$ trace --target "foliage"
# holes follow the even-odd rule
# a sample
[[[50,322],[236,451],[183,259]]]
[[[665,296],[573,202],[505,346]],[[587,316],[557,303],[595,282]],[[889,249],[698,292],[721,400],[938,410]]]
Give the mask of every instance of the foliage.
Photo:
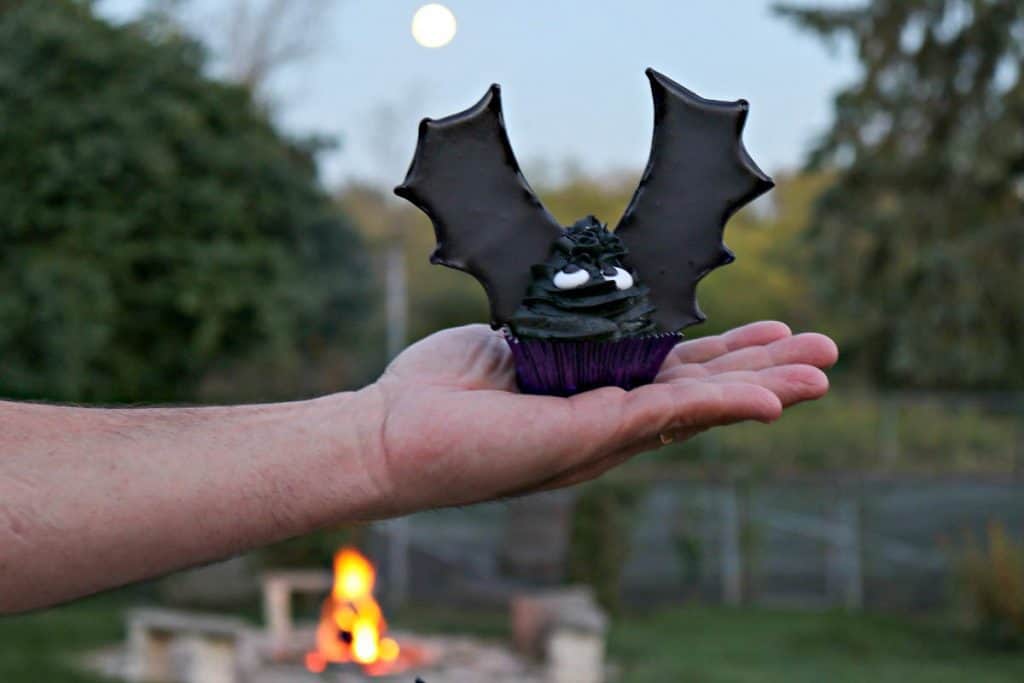
[[[677,512],[674,519],[671,523],[671,538],[672,548],[681,568],[681,578],[680,587],[684,596],[695,596],[699,593],[701,579],[704,573],[707,559],[706,552],[700,533],[681,512]]]
[[[570,225],[587,215],[592,214],[611,229],[615,227],[629,202],[639,179],[628,173],[611,174],[604,178],[596,178],[575,174],[570,176],[563,182],[542,184],[536,188],[539,196],[544,205],[562,225]]]
[[[193,397],[201,377],[231,359],[299,358],[337,338],[356,317],[366,290],[358,240],[317,184],[313,146],[283,139],[245,89],[204,78],[204,56],[197,45],[156,24],[111,25],[94,15],[91,3],[62,0],[46,2],[0,1],[0,193],[0,292],[1,393],[17,397],[96,401],[178,400]]]
[[[620,581],[629,549],[631,511],[640,498],[636,486],[608,480],[599,480],[583,488],[576,500],[573,512],[569,554],[569,577],[571,581],[591,586],[599,603],[613,614],[621,608]]]
[[[1014,541],[1001,524],[992,521],[987,528],[987,544],[981,548],[971,537],[961,564],[961,575],[963,587],[969,602],[975,628],[985,641],[1003,647],[1024,648],[1024,545]]]
[[[338,203],[351,218],[381,264],[387,249],[398,243],[404,251],[408,293],[408,334],[411,342],[446,327],[488,321],[487,303],[482,289],[469,275],[430,264],[429,257],[436,245],[433,229],[428,219],[413,206],[369,186],[353,185],[343,189],[338,196]],[[368,324],[380,340],[384,336],[384,320],[382,314]],[[385,362],[383,345],[377,344],[379,355],[374,362],[381,368]],[[383,289],[384,284],[382,280],[376,284]]]
[[[1016,0],[877,0],[841,9],[782,7],[780,13],[831,44],[852,45],[863,69],[859,78],[835,97],[835,121],[812,155],[811,168],[835,167],[835,182],[816,206],[811,233],[817,289],[836,314],[854,323],[845,351],[878,381],[932,387],[1021,386],[1024,382],[1024,288],[1019,287],[1024,248],[1021,202],[1024,190],[1024,78],[1024,5]]]
[[[847,471],[852,472],[974,473],[1013,475],[1020,417],[1012,413],[994,412],[966,401],[945,401],[940,397],[888,397],[839,388],[824,400],[791,409],[784,419],[768,427],[757,424],[744,424],[703,434],[692,441],[662,449],[655,457],[658,462],[684,463],[714,470],[726,470],[733,476]]]
[[[0,679],[6,683],[34,683],[38,681],[50,681],[64,683],[111,683],[111,679],[82,671],[75,666],[74,658],[84,650],[110,644],[124,638],[120,609],[129,606],[123,599],[102,596],[79,601],[75,604],[21,616],[0,619]]]
[[[269,568],[301,568],[318,567],[329,569],[332,565],[334,554],[342,547],[348,545],[360,546],[365,537],[365,528],[354,526],[325,529],[277,543],[261,549],[259,555],[264,565]]]
[[[842,343],[843,326],[831,316],[829,309],[815,305],[809,287],[806,230],[811,206],[829,179],[824,175],[801,174],[776,177],[777,186],[763,201],[737,214],[729,223],[725,232],[725,242],[737,254],[736,262],[710,273],[698,287],[698,299],[709,320],[687,332],[689,337],[718,333],[756,320],[773,319],[785,321],[796,331],[811,328],[837,335]]]

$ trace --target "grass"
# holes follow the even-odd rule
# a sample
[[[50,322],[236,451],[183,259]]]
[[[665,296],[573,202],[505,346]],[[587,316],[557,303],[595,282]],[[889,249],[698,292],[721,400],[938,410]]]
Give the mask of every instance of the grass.
[[[122,595],[106,595],[82,600],[67,606],[16,617],[0,617],[0,681],[8,683],[107,683],[108,679],[83,673],[74,666],[74,656],[87,649],[118,641],[123,638],[121,610],[129,605]]]
[[[868,681],[875,683],[1007,682],[1024,680],[1024,654],[987,650],[960,631],[936,622],[884,616],[759,610],[734,610],[710,607],[672,608],[647,615],[627,615],[615,621],[610,636],[610,655],[622,669],[621,683],[772,683]],[[7,683],[107,683],[102,679],[75,671],[71,663],[76,652],[122,639],[121,612],[130,603],[122,597],[108,596],[81,601],[65,607],[25,616],[0,619],[0,681]],[[471,634],[492,638],[508,638],[508,625],[504,614],[421,608],[400,611],[391,622],[398,629]]]
[[[622,619],[614,624],[610,640],[611,656],[622,665],[624,683],[690,683],[851,682],[894,683],[995,682],[1024,680],[1024,654],[986,650],[957,630],[932,623],[882,616],[707,608],[670,609],[650,616]]]

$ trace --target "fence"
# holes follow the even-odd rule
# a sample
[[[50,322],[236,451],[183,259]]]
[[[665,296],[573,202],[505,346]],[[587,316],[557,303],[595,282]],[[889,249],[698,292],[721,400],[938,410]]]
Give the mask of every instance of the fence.
[[[981,534],[988,520],[1001,520],[1011,533],[1024,536],[1024,393],[866,393],[839,389],[823,401],[802,406],[768,429],[756,424],[713,431],[646,457],[628,475],[643,494],[631,521],[630,553],[621,587],[628,602],[651,603],[698,598],[731,604],[754,603],[914,608],[938,605],[949,597],[950,580],[966,533]],[[380,527],[378,558],[385,566],[382,577],[392,595],[416,598],[444,593],[447,600],[496,594],[511,581],[553,582],[564,574],[573,492],[560,492],[524,500],[428,513]],[[802,476],[780,476],[778,472],[809,472]]]
[[[947,600],[959,548],[968,533],[980,535],[988,521],[1000,520],[1012,534],[1024,535],[1024,482],[1006,478],[967,478],[865,477],[834,481],[798,479],[741,485],[682,479],[647,484],[630,522],[630,549],[621,586],[628,605],[671,604],[693,599],[739,604],[862,607],[915,609],[938,606]],[[420,514],[408,519],[410,596],[414,599],[454,601],[500,599],[508,588],[527,582],[554,582],[564,570],[573,493],[559,492],[516,501]],[[388,575],[387,543],[380,543],[385,582]],[[509,564],[517,557],[520,563],[510,579]]]
[[[745,487],[711,486],[698,482],[661,483],[652,488],[637,519],[623,588],[638,601],[672,600],[694,594],[731,604],[750,603],[916,608],[939,605],[948,597],[952,573],[967,533],[979,534],[990,520],[999,519],[1013,533],[1024,534],[1024,484],[1010,480],[957,479],[868,478],[835,483],[804,481],[777,482]]]

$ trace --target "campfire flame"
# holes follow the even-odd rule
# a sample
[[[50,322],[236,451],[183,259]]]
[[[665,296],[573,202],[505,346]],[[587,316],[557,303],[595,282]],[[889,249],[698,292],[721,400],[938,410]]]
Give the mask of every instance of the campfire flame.
[[[334,581],[331,595],[325,600],[316,634],[316,649],[306,654],[306,667],[314,673],[322,672],[329,663],[358,663],[369,674],[380,673],[399,657],[399,646],[395,640],[384,637],[387,627],[380,606],[373,596],[376,573],[372,563],[354,548],[346,547],[338,551],[334,558]]]

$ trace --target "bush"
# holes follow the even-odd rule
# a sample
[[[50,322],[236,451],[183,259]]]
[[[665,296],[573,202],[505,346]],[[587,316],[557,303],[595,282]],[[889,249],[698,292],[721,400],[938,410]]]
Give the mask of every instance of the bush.
[[[362,546],[366,539],[366,528],[362,526],[347,526],[321,530],[264,547],[258,553],[264,567],[275,569],[293,568],[298,569],[321,568],[327,570],[331,568],[335,553],[343,547],[349,545]]]
[[[1024,648],[1024,547],[1012,539],[1001,524],[994,522],[987,527],[987,546],[981,547],[970,537],[961,568],[962,579],[974,627],[985,641],[1001,647],[1014,648]]]
[[[789,410],[784,418],[773,425],[743,424],[701,435],[692,441],[667,447],[656,456],[660,460],[726,467],[734,474],[763,475],[777,473],[836,471],[964,472],[1009,474],[1014,471],[1018,416],[988,411],[977,406],[949,404],[940,394],[933,398],[889,399],[884,395],[837,389],[823,400]]]
[[[615,481],[599,480],[583,488],[574,506],[569,558],[569,580],[591,586],[599,603],[610,612],[615,613],[620,609],[620,581],[629,550],[631,515],[641,495],[636,486]]]
[[[204,57],[198,45],[146,23],[115,26],[95,16],[91,3],[72,0],[0,0],[0,359],[0,396],[81,401],[192,400],[202,377],[234,358],[302,356],[340,334],[343,321],[352,320],[365,294],[360,244],[317,183],[313,143],[289,141],[279,134],[245,88],[213,81],[203,75]]]

